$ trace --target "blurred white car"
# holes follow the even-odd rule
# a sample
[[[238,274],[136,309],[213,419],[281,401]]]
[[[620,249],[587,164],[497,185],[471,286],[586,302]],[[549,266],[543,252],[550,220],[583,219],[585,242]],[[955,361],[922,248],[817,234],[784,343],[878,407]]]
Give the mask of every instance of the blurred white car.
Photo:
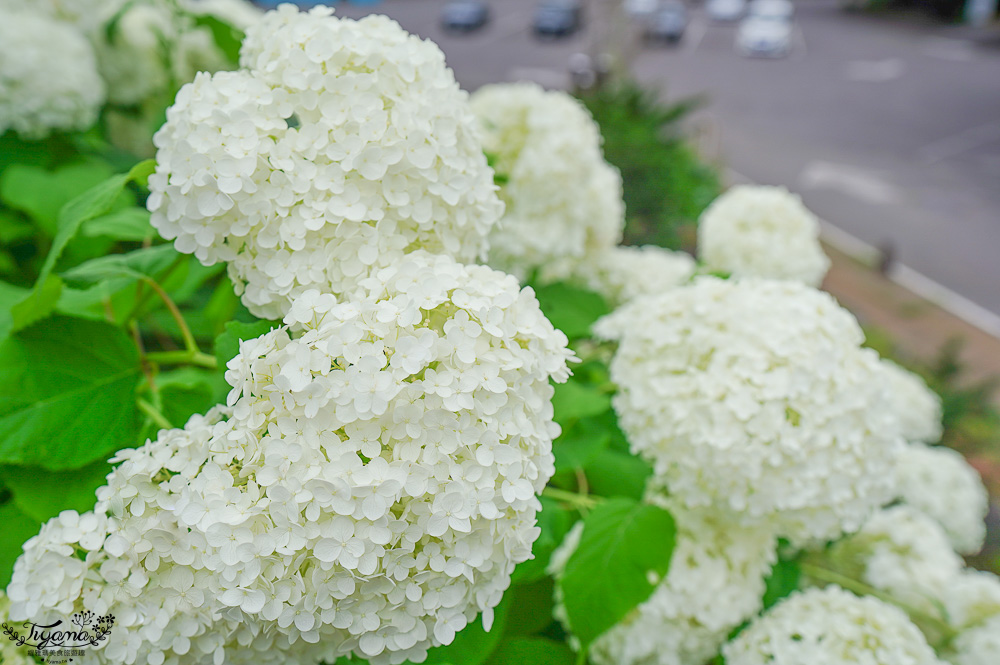
[[[627,0],[622,4],[627,15],[634,19],[643,20],[653,15],[659,7],[659,0]]]
[[[743,20],[738,29],[736,39],[736,48],[742,54],[749,57],[782,57],[787,56],[791,49],[792,37],[792,25],[788,19],[760,17],[751,16]]]
[[[710,18],[717,21],[733,21],[739,19],[745,10],[746,4],[746,0],[707,0],[705,7],[707,13]]]
[[[789,21],[793,18],[794,12],[794,4],[789,0],[752,0],[749,4],[747,11],[747,17],[769,18],[782,19]]]

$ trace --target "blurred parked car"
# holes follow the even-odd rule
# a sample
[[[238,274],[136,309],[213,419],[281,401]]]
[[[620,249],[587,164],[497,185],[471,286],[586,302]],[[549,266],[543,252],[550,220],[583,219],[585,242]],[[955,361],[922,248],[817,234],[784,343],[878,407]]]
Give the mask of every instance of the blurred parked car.
[[[675,44],[679,42],[688,23],[687,8],[681,0],[668,0],[648,22],[645,35],[648,41],[671,44]]]
[[[653,16],[656,12],[659,6],[659,0],[625,0],[623,4],[624,10],[629,17],[638,20],[645,20]]]
[[[788,21],[792,20],[794,13],[794,4],[789,0],[752,0],[749,5],[747,11],[747,17],[771,18],[780,19]]]
[[[791,22],[786,19],[769,17],[757,17],[751,16],[742,21],[737,32],[736,43],[737,50],[742,54],[749,57],[784,57],[791,51],[792,29]]]
[[[481,28],[488,22],[490,15],[488,4],[480,0],[456,0],[447,4],[442,11],[441,17],[442,27],[448,30],[459,32],[470,32]]]
[[[708,15],[711,19],[718,21],[733,21],[739,19],[745,10],[746,0],[707,0],[705,7]]]
[[[546,0],[537,7],[534,19],[533,28],[536,35],[543,36],[568,36],[577,31],[582,26],[582,4],[577,0]]]

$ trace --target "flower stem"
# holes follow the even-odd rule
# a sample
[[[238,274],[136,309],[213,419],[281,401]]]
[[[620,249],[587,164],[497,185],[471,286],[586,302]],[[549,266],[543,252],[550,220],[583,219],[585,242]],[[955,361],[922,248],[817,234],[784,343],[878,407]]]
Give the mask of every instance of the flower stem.
[[[551,487],[545,487],[541,495],[561,502],[568,503],[580,509],[586,510],[595,507],[600,501],[598,498],[585,494],[576,493]]]
[[[193,355],[200,352],[196,341],[189,327],[183,317],[178,307],[162,287],[154,280],[148,277],[142,280],[154,290],[164,303],[180,330],[185,345],[185,349]]]
[[[139,409],[141,411],[149,417],[155,424],[164,429],[172,429],[173,427],[172,423],[159,411],[150,403],[145,400],[138,398],[136,402]]]
[[[216,369],[218,365],[216,358],[196,349],[192,350],[152,352],[146,354],[145,358],[150,361],[160,364],[190,364],[211,369]]]

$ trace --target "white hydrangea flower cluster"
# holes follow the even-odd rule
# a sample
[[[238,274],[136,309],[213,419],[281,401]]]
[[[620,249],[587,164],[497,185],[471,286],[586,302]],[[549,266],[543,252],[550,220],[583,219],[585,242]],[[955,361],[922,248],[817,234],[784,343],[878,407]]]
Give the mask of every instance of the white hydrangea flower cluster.
[[[503,219],[490,236],[489,264],[524,279],[535,269],[559,263],[576,263],[592,253],[613,247],[620,242],[624,227],[624,208],[621,178],[618,171],[604,161],[599,130],[594,120],[580,102],[563,92],[544,90],[534,83],[485,85],[472,95],[471,104],[483,130],[485,151],[493,157],[493,166],[504,179],[500,194],[507,207]]]
[[[72,131],[86,129],[95,123],[105,98],[106,89],[98,73],[94,52],[87,40],[74,29],[39,13],[0,9],[0,135],[10,130],[28,139],[43,138],[54,131]]]
[[[698,225],[698,256],[709,269],[727,272],[736,276],[757,277],[798,281],[811,286],[819,286],[830,264],[819,243],[819,221],[802,203],[799,197],[780,187],[740,185],[732,188],[718,198],[703,212]]]
[[[893,410],[899,422],[901,434],[907,441],[933,443],[939,441],[942,435],[942,405],[941,398],[927,386],[926,382],[918,375],[903,368],[891,360],[883,359],[882,364],[885,386],[891,400]]]
[[[929,446],[919,443],[913,443],[904,447],[899,456],[894,472],[899,500],[933,518],[943,528],[952,546],[957,552],[969,555],[977,553],[983,546],[986,535],[985,519],[989,508],[989,495],[978,472],[967,462],[961,453],[943,446]]]
[[[980,626],[960,634],[952,644],[948,657],[948,662],[952,665],[996,665],[998,656],[1000,652],[1000,614],[988,620]]]
[[[837,563],[837,571],[847,572],[877,589],[887,592],[894,598],[912,607],[924,608],[929,614],[937,614],[939,602],[948,587],[963,568],[964,563],[951,547],[943,530],[935,521],[921,512],[907,505],[897,505],[879,511],[856,533],[837,543],[827,555]]]
[[[28,655],[29,648],[26,646],[19,646],[4,635],[0,634],[0,662],[4,665],[37,665],[37,663],[32,657]],[[8,624],[9,616],[10,600],[2,590],[0,590],[0,623]]]
[[[863,336],[856,320],[828,295],[797,283],[755,279],[731,280],[703,277],[662,295],[633,301],[595,324],[596,335],[620,340],[610,372],[619,389],[612,402],[633,451],[653,462],[657,482],[666,486],[670,496],[691,510],[710,506],[731,512],[736,521],[749,527],[763,524],[797,544],[830,539],[858,529],[874,510],[892,498],[891,471],[900,443],[878,383],[878,357],[873,351],[860,348]]]
[[[152,224],[182,252],[195,254],[206,266],[224,260],[246,306],[261,318],[282,318],[294,298],[311,289],[340,296],[349,293],[371,271],[400,260],[406,252],[423,249],[471,262],[484,252],[487,233],[503,212],[467,101],[435,44],[412,37],[385,16],[371,16],[359,21],[335,19],[327,6],[302,13],[285,4],[249,30],[241,52],[242,71],[199,76],[181,90],[165,124],[156,135],[157,172],[150,177]]]
[[[971,630],[996,616],[1000,616],[1000,577],[988,572],[966,569],[953,579],[945,590],[942,601],[949,624],[960,631]]]
[[[447,643],[481,612],[488,627],[516,564],[531,557],[540,492],[554,471],[551,443],[560,430],[552,420],[551,383],[568,377],[566,339],[542,314],[530,290],[521,290],[515,278],[481,266],[463,266],[448,258],[418,252],[364,280],[367,298],[339,304],[332,295],[309,291],[294,303],[285,321],[302,333],[293,339],[285,327],[241,344],[240,354],[229,363],[231,418],[193,421],[186,431],[164,431],[158,441],[119,453],[120,466],[99,493],[98,514],[111,512],[109,528],[79,528],[89,553],[82,562],[49,531],[19,560],[11,593],[23,616],[72,608],[82,598],[95,613],[111,607],[123,628],[101,653],[108,663],[255,662],[314,663],[353,653],[376,665],[423,659],[429,647]],[[56,571],[53,555],[74,568],[71,575]],[[197,595],[197,602],[178,598],[178,591]],[[90,588],[108,603],[95,605]]]
[[[52,18],[74,25],[80,30],[86,33],[98,28],[109,20],[125,5],[128,0],[0,0],[0,9],[20,10],[41,13]]]
[[[618,306],[641,296],[659,294],[666,290],[685,283],[694,275],[696,267],[694,259],[684,252],[673,251],[656,246],[616,246],[590,254],[587,259],[556,264],[542,269],[541,278],[543,282],[565,280],[577,283],[602,295],[610,305]]]
[[[732,630],[761,609],[766,577],[776,560],[776,540],[763,529],[748,529],[731,524],[706,511],[695,513],[667,505],[678,525],[676,546],[668,574],[648,599],[591,645],[588,657],[598,665],[702,665],[717,652]],[[583,524],[579,521],[551,558],[550,571],[558,578],[579,542]],[[557,597],[556,616],[565,626],[568,618]]]
[[[935,654],[920,631],[900,609],[871,597],[858,597],[836,586],[830,586],[823,589],[812,589],[794,593],[754,621],[722,650],[727,665],[921,665],[945,665]]]

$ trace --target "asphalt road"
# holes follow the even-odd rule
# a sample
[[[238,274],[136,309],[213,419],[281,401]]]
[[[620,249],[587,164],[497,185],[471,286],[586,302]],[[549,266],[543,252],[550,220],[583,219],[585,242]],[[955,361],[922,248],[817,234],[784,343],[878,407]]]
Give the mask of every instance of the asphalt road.
[[[784,185],[802,194],[808,206],[833,225],[871,245],[890,249],[904,276],[916,272],[1000,316],[1000,49],[964,39],[961,29],[912,25],[841,12],[833,0],[796,0],[794,51],[788,58],[776,60],[744,59],[733,51],[735,25],[711,23],[697,5],[684,39],[677,48],[642,48],[632,66],[638,79],[661,88],[668,99],[704,94],[708,105],[692,119],[692,127],[706,156],[755,182]],[[446,35],[437,24],[444,0],[387,0],[374,9],[396,18],[406,29],[439,42],[461,85],[471,90],[490,82],[531,79],[552,87],[566,84],[569,55],[589,48],[590,38],[586,31],[566,40],[538,42],[528,30],[536,0],[493,0],[493,22],[478,34]],[[369,10],[341,5],[338,14],[357,17]]]

